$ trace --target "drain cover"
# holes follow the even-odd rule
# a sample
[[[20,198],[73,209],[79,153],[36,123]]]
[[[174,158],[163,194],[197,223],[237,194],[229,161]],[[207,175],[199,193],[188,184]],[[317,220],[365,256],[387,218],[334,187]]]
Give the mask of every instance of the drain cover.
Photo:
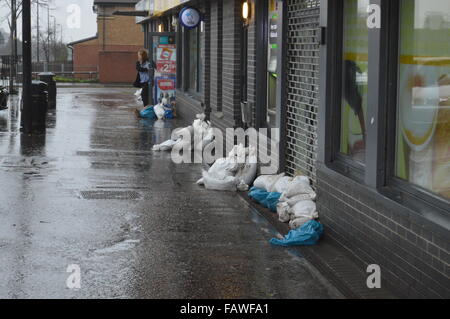
[[[81,191],[80,194],[83,199],[92,200],[133,200],[140,199],[141,195],[137,192],[133,191]]]

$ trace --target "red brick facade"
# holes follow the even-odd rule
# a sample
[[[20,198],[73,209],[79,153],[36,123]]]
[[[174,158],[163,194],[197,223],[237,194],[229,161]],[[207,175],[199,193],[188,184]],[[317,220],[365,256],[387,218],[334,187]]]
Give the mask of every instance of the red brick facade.
[[[139,25],[135,24],[135,17],[119,16],[105,16],[99,15],[97,19],[97,36],[85,40],[72,43],[74,71],[77,72],[76,78],[88,79],[96,77],[98,71],[98,77],[101,83],[129,83],[134,81],[136,74],[135,67],[135,63],[137,59],[137,51],[142,48],[144,41],[144,35]],[[114,6],[116,7],[107,6],[108,12],[117,11],[133,10],[133,7]],[[102,12],[102,7],[98,12]]]
[[[136,77],[135,63],[137,59],[136,50],[122,51],[115,51],[110,50],[106,51],[100,51],[99,56],[100,82],[103,83],[133,83]]]

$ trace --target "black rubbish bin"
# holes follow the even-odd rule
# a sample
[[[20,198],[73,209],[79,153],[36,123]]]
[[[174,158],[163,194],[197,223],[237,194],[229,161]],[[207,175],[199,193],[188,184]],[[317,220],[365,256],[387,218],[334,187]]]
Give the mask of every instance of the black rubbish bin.
[[[46,127],[46,121],[48,106],[48,90],[47,92],[48,87],[46,83],[41,81],[32,81],[32,108],[33,130],[43,131]]]
[[[56,107],[56,100],[57,92],[56,81],[54,80],[55,74],[50,72],[42,72],[44,73],[39,73],[39,77],[40,81],[44,82],[47,84],[48,88],[48,105],[49,109],[55,109]]]
[[[0,110],[8,109],[7,108],[7,101],[8,95],[7,91],[5,87],[0,86]]]

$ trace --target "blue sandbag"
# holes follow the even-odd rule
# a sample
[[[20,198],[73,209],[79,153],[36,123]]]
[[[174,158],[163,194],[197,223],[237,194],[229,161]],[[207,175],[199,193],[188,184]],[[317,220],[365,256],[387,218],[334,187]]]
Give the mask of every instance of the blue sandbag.
[[[310,246],[315,245],[319,241],[323,234],[323,225],[315,220],[311,220],[296,230],[292,230],[287,234],[285,238],[281,240],[276,238],[271,239],[270,242],[271,244],[276,245],[288,247],[289,246]]]
[[[254,187],[252,187],[249,192],[248,195],[249,197],[253,199],[259,203],[263,202],[269,195],[270,193],[262,189]]]
[[[279,200],[282,194],[281,193],[273,192],[272,193],[268,193],[268,195],[265,200],[264,200],[260,203],[265,207],[269,209],[273,212],[277,212],[277,206],[279,202]]]
[[[166,109],[165,112],[165,118],[168,119],[172,119],[174,118],[173,114],[173,110],[169,109]]]
[[[252,198],[263,206],[269,209],[273,212],[276,212],[278,203],[280,198],[282,194],[281,193],[273,192],[268,192],[263,189],[253,187],[248,194],[250,198]]]
[[[154,111],[154,107],[152,106],[150,107],[148,107],[140,112],[140,115],[142,118],[155,119],[157,118],[156,115]]]

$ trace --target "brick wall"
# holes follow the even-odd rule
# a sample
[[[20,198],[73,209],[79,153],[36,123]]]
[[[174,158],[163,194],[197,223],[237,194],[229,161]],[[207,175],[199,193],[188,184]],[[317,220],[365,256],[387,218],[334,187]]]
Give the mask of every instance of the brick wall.
[[[321,220],[326,228],[326,235],[341,244],[352,253],[363,269],[369,264],[378,264],[381,268],[382,283],[409,297],[416,298],[450,298],[450,237],[448,231],[443,227],[438,226],[435,221],[429,221],[418,214],[367,188],[360,184],[327,169],[318,169],[318,204]]]
[[[78,44],[73,46],[73,59],[74,71],[79,72],[87,72],[91,71],[94,72],[98,72],[98,67],[99,63],[98,58],[99,58],[98,51],[99,53],[99,48],[98,44],[84,45]],[[89,75],[83,75],[81,74],[76,76],[78,78],[89,78]]]
[[[100,16],[97,19],[97,38],[87,41],[75,44],[73,52],[74,70],[81,72],[90,71],[99,72],[99,78],[102,83],[123,83],[134,82],[136,74],[134,66],[137,58],[137,51],[144,46],[144,34],[142,31],[141,26],[136,24],[134,17],[118,16],[109,16],[104,18]],[[118,10],[133,10],[133,7],[127,6],[115,6],[117,7],[107,9],[111,12]],[[78,78],[89,78],[89,75],[77,75]],[[107,60],[101,61],[102,57]],[[105,29],[102,25],[105,24]]]
[[[135,17],[119,16],[109,16],[104,18],[100,15],[97,19],[97,31],[99,43],[103,45],[103,35],[105,32],[105,45],[132,45],[143,46],[144,42],[144,33],[143,33],[140,25],[136,24]],[[117,6],[113,11],[123,11],[130,10],[133,8]],[[105,23],[105,29],[103,26]]]
[[[136,71],[135,67],[136,61],[136,51],[133,50],[129,51],[99,51],[99,79],[101,83],[130,83],[130,85],[135,81],[136,77]]]
[[[74,45],[74,70],[78,72],[86,72],[88,71],[99,72],[99,78],[101,83],[127,83],[131,81],[134,82],[136,74],[135,65],[137,58],[137,52],[142,46],[126,45],[112,45],[106,46],[106,51],[102,51],[103,46],[99,44],[89,44],[82,43]],[[86,74],[77,74],[76,78],[89,78],[90,76]],[[103,57],[107,59],[106,61],[102,61]]]

